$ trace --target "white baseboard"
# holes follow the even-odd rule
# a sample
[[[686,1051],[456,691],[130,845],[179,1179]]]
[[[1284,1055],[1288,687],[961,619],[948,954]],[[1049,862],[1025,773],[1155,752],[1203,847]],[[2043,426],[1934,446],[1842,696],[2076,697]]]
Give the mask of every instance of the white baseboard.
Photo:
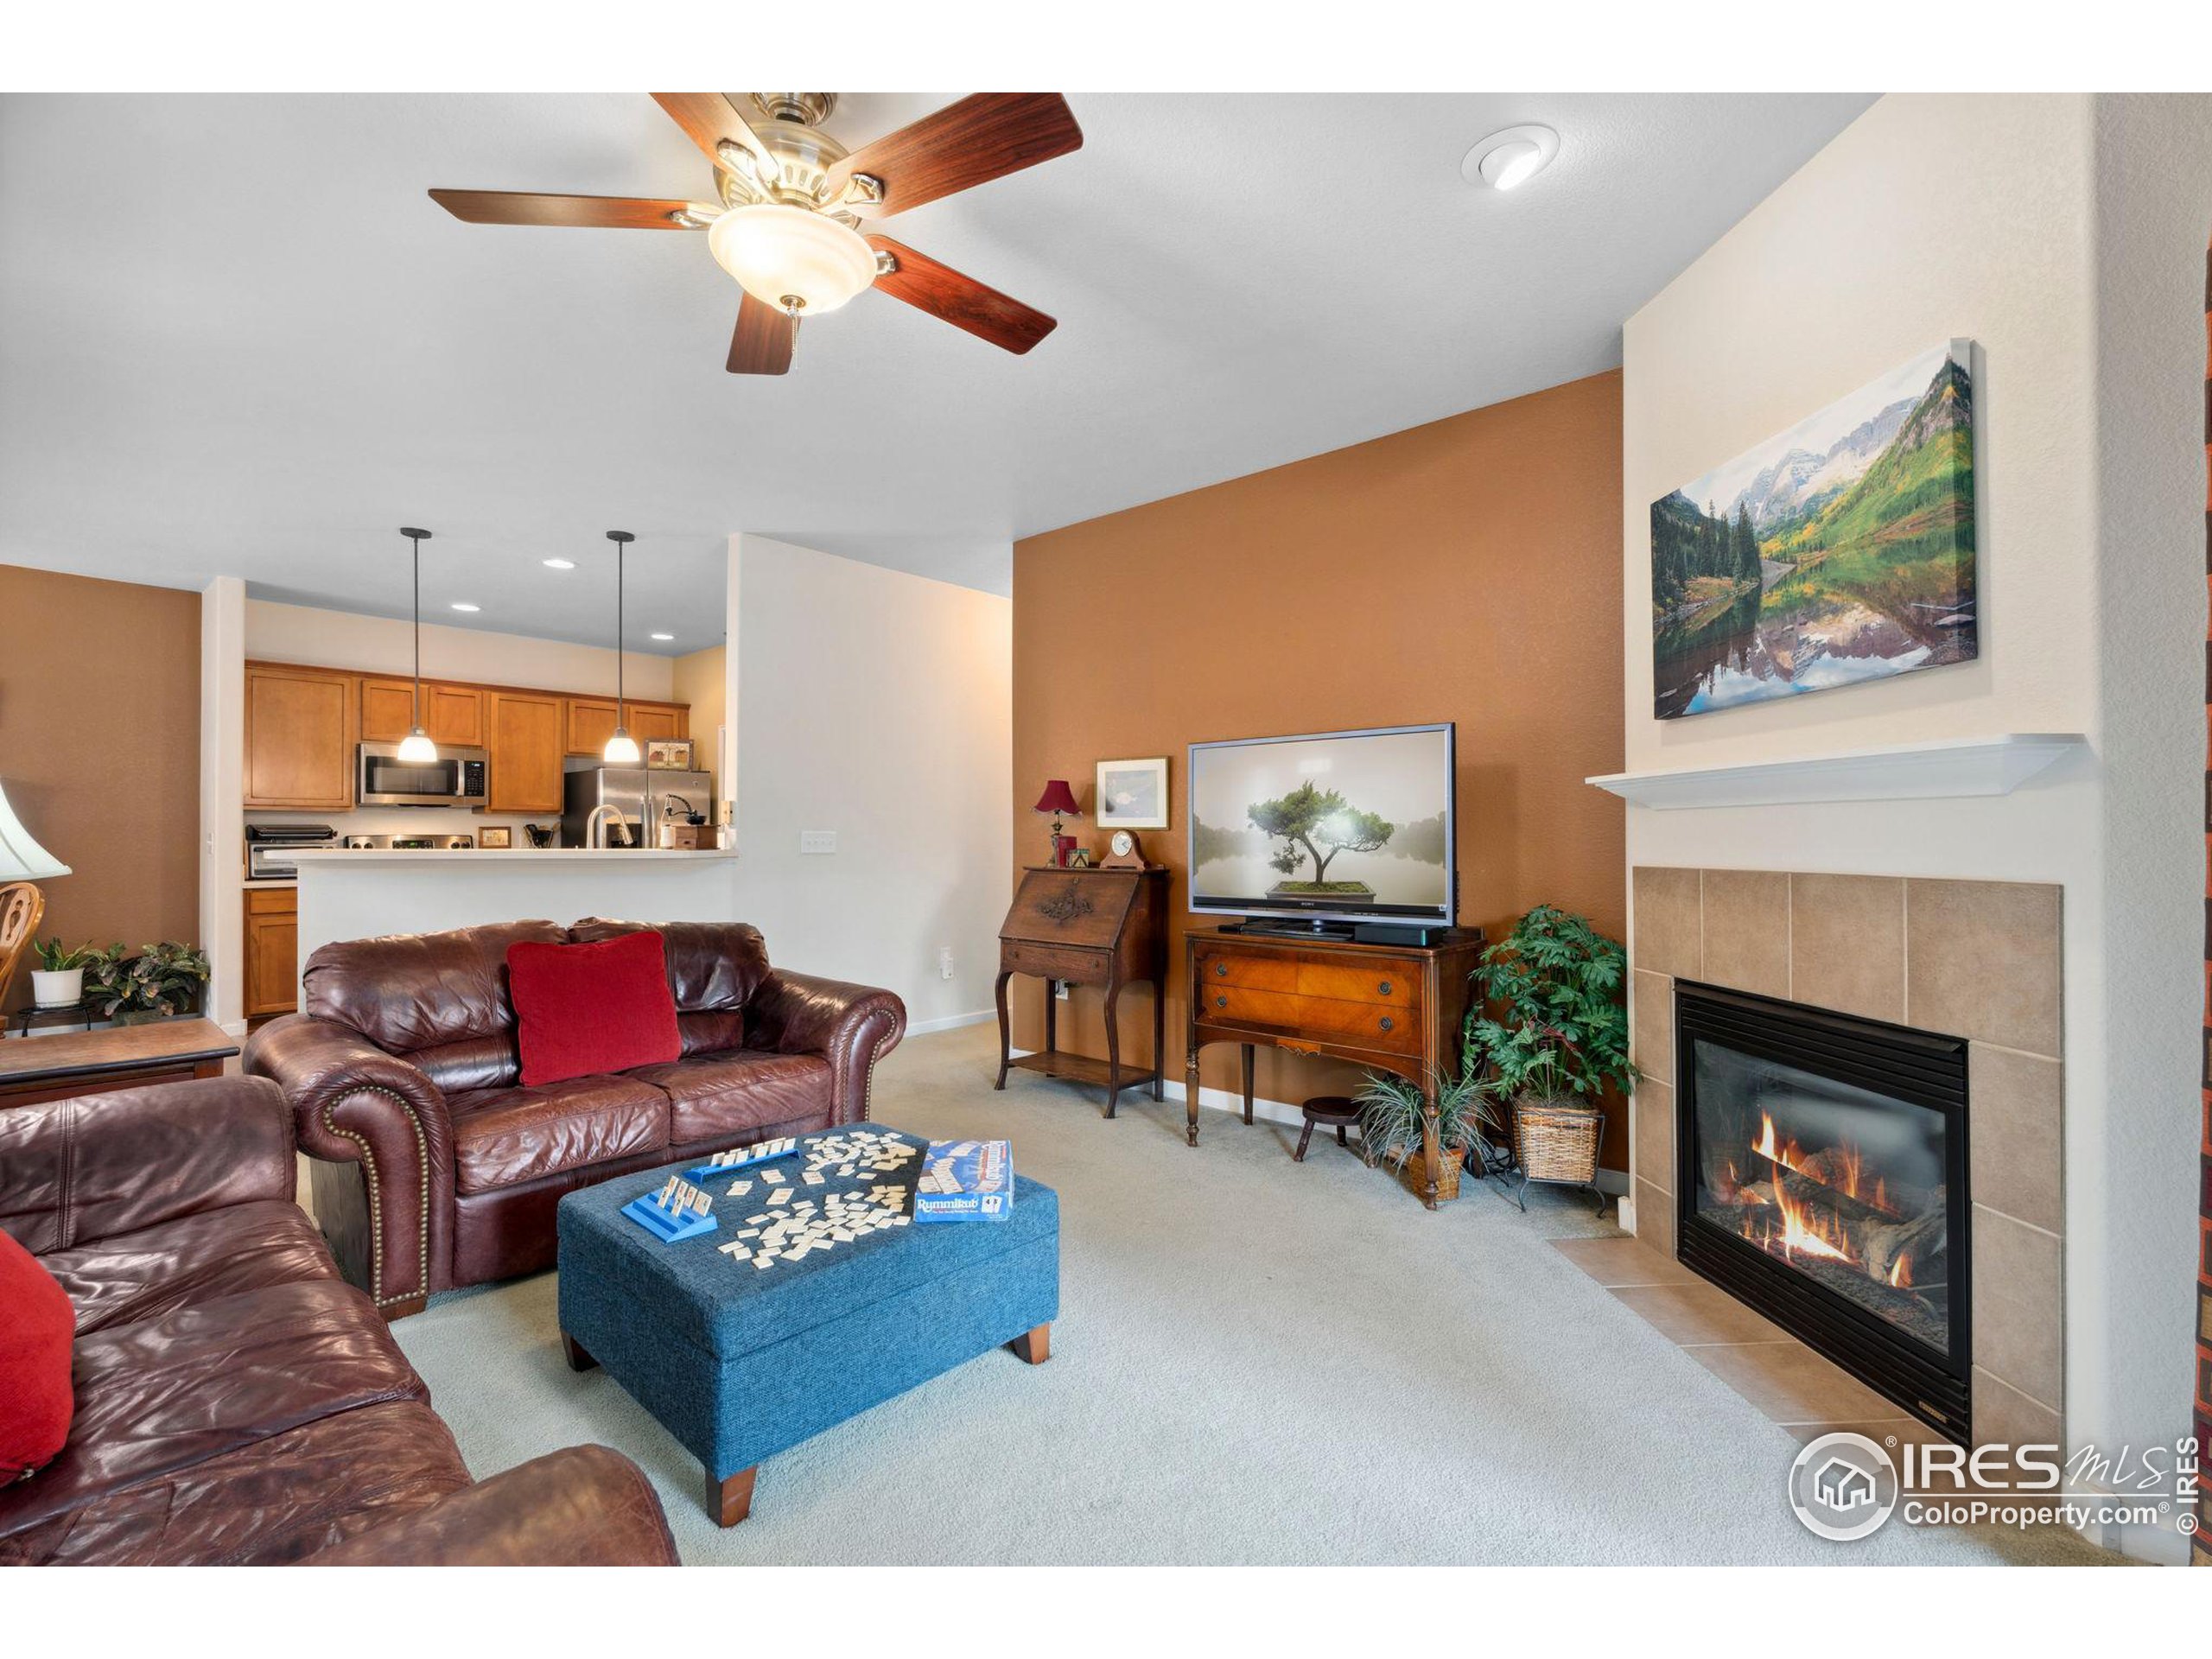
[[[995,1009],[987,1009],[978,1012],[966,1013],[924,1021],[910,1022],[906,1033],[907,1036],[922,1035],[993,1021],[996,1019]]]

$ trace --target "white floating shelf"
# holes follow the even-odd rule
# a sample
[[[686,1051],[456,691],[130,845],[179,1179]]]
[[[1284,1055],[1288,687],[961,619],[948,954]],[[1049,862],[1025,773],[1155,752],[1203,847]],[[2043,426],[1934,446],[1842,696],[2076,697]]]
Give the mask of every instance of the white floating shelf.
[[[1993,796],[2008,794],[2065,756],[2087,748],[2086,738],[2076,734],[2010,734],[1990,738],[1946,740],[1738,765],[1619,773],[1586,778],[1586,782],[1639,805],[1660,810]]]

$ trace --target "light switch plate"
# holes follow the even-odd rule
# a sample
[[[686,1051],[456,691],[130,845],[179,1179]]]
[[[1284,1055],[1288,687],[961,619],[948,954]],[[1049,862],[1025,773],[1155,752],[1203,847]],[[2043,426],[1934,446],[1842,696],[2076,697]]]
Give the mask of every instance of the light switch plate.
[[[802,855],[834,855],[837,849],[837,835],[835,830],[806,830],[800,832],[799,850]]]

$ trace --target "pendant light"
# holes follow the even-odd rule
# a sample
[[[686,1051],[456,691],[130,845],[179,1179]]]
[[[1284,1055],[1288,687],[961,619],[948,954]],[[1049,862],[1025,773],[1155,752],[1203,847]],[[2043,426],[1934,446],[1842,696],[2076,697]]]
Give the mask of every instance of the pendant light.
[[[641,760],[639,746],[627,731],[623,679],[623,593],[624,558],[626,544],[635,540],[633,533],[617,530],[606,532],[607,538],[616,544],[618,561],[616,645],[618,682],[616,728],[602,751],[602,758],[609,765],[634,766]]]
[[[430,531],[416,528],[403,528],[400,532],[412,543],[414,594],[413,611],[414,666],[411,731],[397,747],[397,759],[405,764],[425,764],[436,761],[438,751],[422,724],[420,653],[420,542],[431,537]]]

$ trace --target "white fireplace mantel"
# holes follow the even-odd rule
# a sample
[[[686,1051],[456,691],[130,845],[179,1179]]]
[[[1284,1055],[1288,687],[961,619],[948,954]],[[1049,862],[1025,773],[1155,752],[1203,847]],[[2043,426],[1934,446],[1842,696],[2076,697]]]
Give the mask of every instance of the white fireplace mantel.
[[[2008,734],[1986,738],[1942,740],[1736,765],[1647,771],[1589,777],[1585,781],[1637,805],[1662,810],[2007,795],[2069,753],[2086,749],[2088,741],[2079,734]]]

